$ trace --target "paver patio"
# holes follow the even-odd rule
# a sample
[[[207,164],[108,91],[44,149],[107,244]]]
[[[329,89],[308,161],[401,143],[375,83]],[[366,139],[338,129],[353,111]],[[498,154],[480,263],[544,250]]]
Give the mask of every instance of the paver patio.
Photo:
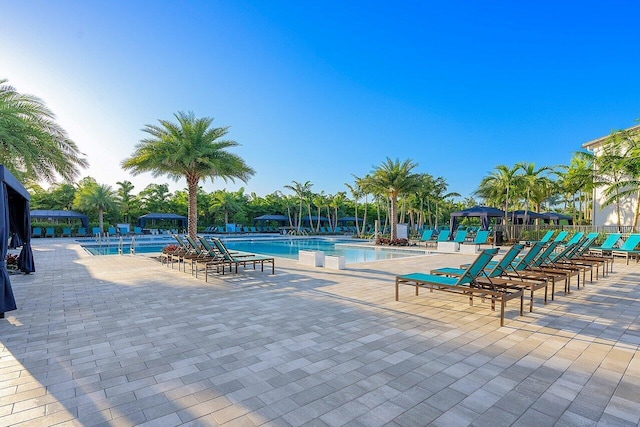
[[[615,273],[565,296],[561,291],[545,307],[538,297],[533,312],[520,317],[514,300],[507,306],[505,327],[499,327],[498,316],[479,300],[472,308],[463,297],[424,290],[416,298],[412,287],[400,288],[400,302],[394,301],[394,275],[455,265],[473,258],[459,255],[428,256],[353,265],[343,272],[300,266],[293,260],[276,259],[276,275],[249,270],[210,279],[208,283],[143,256],[88,256],[70,239],[34,240],[36,274],[11,276],[18,309],[0,321],[0,426],[25,425],[225,425],[320,426],[523,425],[638,425],[640,418],[640,265],[615,263]]]

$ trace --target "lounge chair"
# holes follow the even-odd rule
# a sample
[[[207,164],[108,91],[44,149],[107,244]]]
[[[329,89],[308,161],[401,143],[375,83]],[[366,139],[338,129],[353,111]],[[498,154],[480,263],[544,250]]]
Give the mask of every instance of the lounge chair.
[[[545,234],[541,239],[536,241],[532,240],[520,241],[521,244],[525,244],[526,246],[530,246],[534,244],[539,242],[543,243],[547,243],[551,238],[554,235],[555,231],[553,230],[548,230]]]
[[[443,242],[447,242],[449,241],[450,231],[448,230],[444,230],[440,231],[436,240],[431,242],[427,242],[426,245],[428,246],[431,244],[429,243],[434,244],[437,246],[438,243]]]
[[[610,233],[607,237],[603,243],[599,246],[589,248],[589,253],[596,255],[604,256],[605,253],[611,254],[611,252],[615,247],[615,246],[622,237],[622,233]]]
[[[108,234],[111,236],[115,236],[117,233],[117,231],[115,227],[113,226],[109,226],[108,229]]]
[[[71,237],[71,228],[69,227],[65,227],[62,232],[61,237]]]
[[[630,234],[620,248],[616,248],[611,251],[612,257],[619,256],[624,256],[626,259],[626,263],[628,266],[630,257],[635,256],[637,263],[640,258],[640,250],[636,249],[640,243],[640,234]]]
[[[529,267],[533,265],[534,261],[538,258],[545,247],[546,243],[542,242],[537,242],[520,258],[516,258],[512,264],[503,272],[503,276],[523,280],[537,281],[544,279],[551,282],[552,287],[551,292],[551,297],[554,301],[555,287],[556,281],[560,279],[564,280],[566,291],[568,281],[566,272],[557,273],[538,271],[532,271]],[[494,265],[498,262],[491,261],[489,265]],[[465,267],[469,264],[464,264],[460,267]],[[553,245],[557,245],[555,242]]]
[[[556,236],[553,241],[554,242],[561,244],[563,243],[568,234],[568,232],[566,231],[560,231]]]
[[[79,227],[77,231],[76,236],[81,237],[85,237],[87,234],[87,229],[84,227]]]
[[[534,291],[544,288],[545,292],[544,297],[544,303],[547,304],[548,285],[551,280],[547,277],[525,278],[514,276],[510,276],[507,274],[515,271],[512,264],[517,255],[525,246],[521,244],[516,244],[509,249],[502,259],[495,263],[493,267],[487,266],[484,271],[482,276],[479,276],[477,280],[481,283],[508,289],[515,287],[519,289],[528,290],[530,294],[529,312],[533,312]],[[466,270],[453,268],[439,268],[431,271],[431,274],[435,274],[458,277]]]
[[[134,235],[142,235],[143,233],[142,229],[143,228],[135,226],[137,227],[134,227],[134,232],[133,230]]]
[[[261,271],[264,271],[264,264],[267,263],[272,265],[272,274],[275,274],[275,259],[272,257],[257,255],[245,254],[239,255],[235,255],[229,251],[223,243],[218,239],[211,239],[211,241],[220,252],[224,258],[224,261],[222,265],[222,275],[225,271],[225,265],[229,264],[229,268],[235,267],[235,273],[238,273],[238,265],[245,267],[249,264],[252,264],[255,271],[256,264],[261,264]]]
[[[555,257],[552,256],[554,262],[557,263],[581,266],[588,266],[591,273],[591,281],[593,278],[593,267],[596,267],[596,280],[599,280],[599,268],[601,264],[603,268],[603,275],[606,275],[607,267],[609,261],[607,258],[597,257],[588,257],[584,255],[588,250],[598,236],[598,233],[589,233],[589,235],[582,241],[574,246],[574,250],[567,253],[563,259],[559,254]]]
[[[47,227],[45,233],[45,237],[55,237],[55,231],[53,227]]]
[[[467,234],[467,230],[461,230],[456,232],[455,236],[453,241],[446,241],[442,242],[438,239],[437,248],[438,251],[451,252],[456,252],[460,250],[460,244],[465,241]]]
[[[579,290],[580,284],[580,272],[583,272],[583,282],[584,280],[584,273],[582,268],[570,266],[560,266],[553,264],[551,257],[557,247],[558,243],[554,241],[549,244],[526,268],[526,270],[553,274],[564,275],[565,279],[565,293],[570,293],[571,276],[577,276],[577,287]],[[564,256],[565,251],[573,250],[573,246],[570,246],[555,256]]]
[[[433,234],[433,230],[429,229],[424,231],[420,239],[420,242],[425,242],[425,246],[428,246],[428,243],[432,241]]]
[[[613,273],[613,264],[614,260],[611,252],[621,237],[621,233],[611,233],[600,246],[592,246],[588,247],[586,253],[582,254],[581,257],[591,259],[598,260],[602,260],[605,264],[605,275],[607,268],[607,263],[609,273]]]
[[[92,235],[95,236],[100,236],[101,234],[101,229],[98,227],[93,227],[92,230]]]
[[[565,243],[560,242],[560,246],[570,245],[577,244],[581,241],[584,236],[584,232],[577,232]]]
[[[40,227],[34,227],[32,231],[32,237],[42,237],[42,228]]]
[[[475,236],[473,241],[469,242],[461,242],[460,247],[460,252],[471,253],[477,253],[480,249],[480,245],[488,244],[489,230],[482,230],[477,232]]]
[[[483,250],[476,259],[464,272],[461,276],[457,278],[423,273],[414,273],[405,275],[397,276],[395,280],[395,300],[399,301],[399,284],[415,285],[415,293],[417,297],[420,287],[428,287],[432,293],[434,289],[464,295],[469,297],[469,304],[473,306],[473,296],[491,299],[491,308],[495,311],[495,302],[499,301],[501,306],[500,315],[500,326],[504,326],[504,312],[507,301],[516,298],[520,298],[520,315],[523,315],[523,291],[515,289],[498,288],[481,283],[477,280],[493,256],[498,252],[497,248]]]

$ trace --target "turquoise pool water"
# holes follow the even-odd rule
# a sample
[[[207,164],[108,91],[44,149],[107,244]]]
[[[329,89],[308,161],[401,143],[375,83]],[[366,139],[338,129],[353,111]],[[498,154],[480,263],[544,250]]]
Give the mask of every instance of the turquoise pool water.
[[[303,239],[284,239],[251,240],[245,239],[231,239],[225,240],[225,244],[229,249],[285,258],[297,259],[299,250],[323,251],[327,255],[345,256],[345,263],[357,263],[428,254],[423,250],[404,250],[366,246],[354,240],[313,238]],[[119,254],[119,241],[98,244],[94,241],[79,241],[85,250],[94,255],[112,255]],[[135,241],[135,253],[158,253],[165,245],[173,243],[169,238],[161,241]],[[123,254],[131,253],[130,241],[124,241],[121,250]]]

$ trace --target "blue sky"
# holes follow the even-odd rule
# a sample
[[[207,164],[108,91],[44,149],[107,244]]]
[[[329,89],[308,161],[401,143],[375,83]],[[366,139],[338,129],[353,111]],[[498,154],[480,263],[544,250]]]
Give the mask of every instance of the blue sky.
[[[173,191],[186,185],[146,174],[134,177],[118,166],[145,134],[140,129],[183,110],[215,118],[214,125],[231,127],[228,136],[242,145],[234,150],[257,172],[247,184],[206,181],[205,190],[244,188],[263,196],[295,181],[311,181],[315,192],[335,193],[386,159],[411,159],[420,164],[416,171],[444,177],[452,190],[468,197],[495,165],[525,161],[543,165],[566,164],[582,143],[632,125],[640,115],[640,26],[636,24],[640,9],[638,1],[578,2],[538,1],[385,2],[185,1],[0,1],[0,76],[21,91],[41,97],[88,158],[91,166],[82,173],[109,185],[128,178],[139,192],[150,182],[169,183]]]

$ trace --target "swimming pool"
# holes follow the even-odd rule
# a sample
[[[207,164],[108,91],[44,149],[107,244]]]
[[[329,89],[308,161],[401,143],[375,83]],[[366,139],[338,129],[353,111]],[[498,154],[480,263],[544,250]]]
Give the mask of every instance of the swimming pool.
[[[298,259],[299,250],[322,251],[327,255],[344,256],[347,264],[423,255],[429,254],[424,250],[412,249],[400,249],[365,246],[361,241],[354,239],[322,238],[269,238],[265,239],[222,239],[229,249],[285,258]],[[98,242],[88,239],[78,241],[84,249],[93,255],[104,255],[127,254],[131,253],[130,239],[123,240],[121,247],[119,241],[115,239],[110,241]],[[136,240],[134,244],[135,253],[160,253],[163,247],[174,242],[172,238]]]

